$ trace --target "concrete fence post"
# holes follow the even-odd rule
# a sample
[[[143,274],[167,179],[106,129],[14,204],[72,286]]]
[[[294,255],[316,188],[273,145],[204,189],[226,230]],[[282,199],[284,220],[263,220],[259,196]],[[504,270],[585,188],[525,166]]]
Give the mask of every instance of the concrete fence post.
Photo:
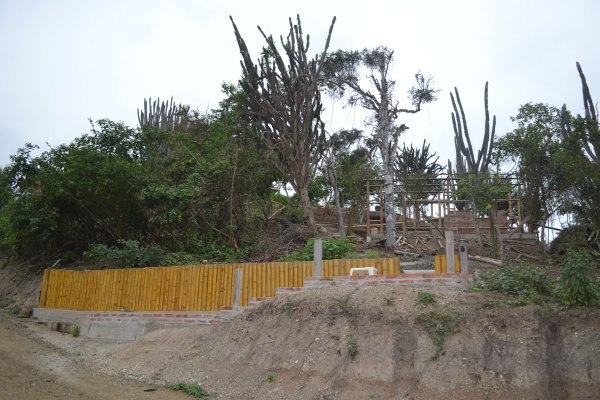
[[[323,252],[322,247],[322,240],[317,238],[314,242],[314,276],[319,278],[322,277],[322,256]]]
[[[465,239],[460,239],[459,241],[460,245],[459,250],[460,248],[460,255],[461,275],[464,277],[468,275],[469,271],[468,264],[468,260],[467,247],[465,241]]]
[[[242,286],[243,270],[241,269],[236,269],[234,275],[234,291],[233,306],[238,308],[241,304],[241,294]]]
[[[454,240],[453,231],[445,231],[446,245],[446,257],[447,273],[456,273],[455,267],[454,250]]]

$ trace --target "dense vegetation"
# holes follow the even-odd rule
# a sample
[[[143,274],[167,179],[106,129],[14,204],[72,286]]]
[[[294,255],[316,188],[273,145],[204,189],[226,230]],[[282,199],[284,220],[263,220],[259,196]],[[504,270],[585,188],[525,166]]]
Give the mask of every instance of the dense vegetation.
[[[398,136],[408,128],[396,120],[403,113],[417,113],[421,105],[437,99],[431,79],[417,73],[415,87],[409,92],[412,109],[402,109],[392,100],[394,83],[386,73],[394,52],[382,46],[373,50],[327,52],[327,48],[313,59],[308,58],[298,17],[282,52],[270,35],[256,65],[234,24],[234,28],[244,64],[239,85],[223,84],[223,99],[218,109],[202,114],[184,106],[156,104],[139,112],[140,125],[136,128],[105,119],[93,123],[90,133],[40,153],[37,145],[27,144],[13,155],[9,164],[0,171],[0,248],[17,256],[72,260],[80,257],[112,259],[120,265],[131,266],[242,259],[265,233],[274,233],[292,224],[306,224],[316,233],[311,204],[326,203],[337,205],[339,225],[349,217],[359,221],[364,212],[363,179],[386,175],[386,200],[393,199],[390,184],[416,197],[431,195],[409,177],[414,176],[433,180],[444,170],[425,141],[420,149],[398,145]],[[568,213],[580,224],[587,224],[595,234],[591,248],[583,250],[597,256],[600,224],[600,158],[600,136],[596,111],[582,70],[577,63],[584,93],[585,115],[576,115],[545,104],[524,104],[514,118],[518,128],[495,139],[495,116],[490,128],[485,84],[486,127],[481,151],[472,147],[458,90],[451,96],[457,151],[455,170],[449,162],[449,171],[460,179],[461,173],[472,174],[481,185],[465,187],[466,180],[457,180],[464,197],[478,199],[477,207],[490,207],[482,192],[489,193],[495,182],[490,167],[517,172],[525,188],[525,222],[530,233],[547,224],[552,215]],[[320,118],[322,95],[342,96],[346,93],[352,106],[360,105],[375,113],[371,136],[355,130],[328,132]],[[348,241],[344,240],[330,245],[332,253],[352,251]],[[296,194],[284,196],[279,188],[291,184]],[[370,82],[361,82],[361,67],[371,73]],[[565,300],[580,295],[561,288]],[[379,90],[375,96],[367,89],[370,83]],[[294,257],[309,257],[300,250]]]

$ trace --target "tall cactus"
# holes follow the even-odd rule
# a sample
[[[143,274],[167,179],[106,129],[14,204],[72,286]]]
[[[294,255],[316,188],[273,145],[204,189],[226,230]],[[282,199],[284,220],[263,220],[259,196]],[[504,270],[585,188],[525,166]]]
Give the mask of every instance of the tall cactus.
[[[572,203],[571,208],[575,210],[575,214],[583,221],[590,221],[596,229],[600,229],[600,192],[598,188],[600,184],[600,123],[597,110],[593,100],[584,74],[581,65],[576,63],[581,82],[585,114],[572,117],[564,104],[561,111],[561,118],[563,143],[569,150],[569,157],[575,159],[576,171],[568,171],[569,181],[567,188]]]
[[[144,106],[143,110],[138,109],[137,112],[139,124],[141,128],[148,126],[161,131],[174,131],[179,125],[182,119],[178,113],[180,106],[175,104],[172,96],[171,99],[161,103],[159,98],[152,103],[152,98],[144,99]]]
[[[481,185],[480,179],[477,176],[488,174],[488,169],[492,159],[492,152],[495,138],[496,116],[493,116],[491,131],[490,128],[490,123],[488,103],[488,83],[486,81],[484,95],[485,121],[483,142],[481,149],[477,153],[477,158],[475,158],[473,149],[464,112],[457,87],[455,87],[456,100],[451,92],[450,95],[454,111],[451,115],[455,137],[456,159],[456,178],[466,177],[467,185],[473,189]],[[501,237],[498,230],[494,206],[488,212],[490,218],[491,230],[493,235],[494,251],[494,256],[502,255],[503,251],[503,247]],[[473,214],[473,221],[480,251],[483,252],[483,239],[476,216],[477,210]],[[471,198],[469,198],[474,208],[476,203],[476,190],[471,190]],[[449,166],[451,169],[451,162]]]
[[[455,136],[454,141],[455,141],[457,165],[457,174],[472,173],[477,175],[488,173],[488,168],[492,160],[492,153],[495,136],[496,118],[495,114],[493,117],[492,127],[490,132],[490,122],[488,104],[488,82],[486,82],[484,95],[485,119],[484,137],[481,149],[478,150],[477,159],[475,159],[473,148],[470,138],[464,111],[457,88],[455,86],[456,102],[452,92],[450,95],[454,111],[451,115]]]

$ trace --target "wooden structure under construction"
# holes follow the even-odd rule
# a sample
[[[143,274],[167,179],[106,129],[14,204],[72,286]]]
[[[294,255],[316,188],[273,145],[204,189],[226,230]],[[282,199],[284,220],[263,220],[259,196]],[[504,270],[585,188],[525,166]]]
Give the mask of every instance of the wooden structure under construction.
[[[468,238],[475,235],[476,225],[482,235],[486,236],[490,234],[491,225],[488,216],[477,215],[474,209],[473,200],[458,199],[455,177],[445,175],[435,178],[427,177],[423,178],[411,177],[413,193],[422,194],[416,198],[405,190],[396,189],[396,227],[398,234],[407,237],[423,234],[442,236],[444,231],[450,230],[456,233],[457,237]],[[535,239],[535,233],[523,233],[522,199],[520,195],[520,183],[515,176],[496,176],[497,185],[507,189],[505,197],[493,199],[498,228],[502,236],[519,237]],[[370,179],[365,181],[366,203],[366,222],[349,226],[356,231],[366,233],[367,239],[379,239],[385,237],[385,228],[383,179]]]

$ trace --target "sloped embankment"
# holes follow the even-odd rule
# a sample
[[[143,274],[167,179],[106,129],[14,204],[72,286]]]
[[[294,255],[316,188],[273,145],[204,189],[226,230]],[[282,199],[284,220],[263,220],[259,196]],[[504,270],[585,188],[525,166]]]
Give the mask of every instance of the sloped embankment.
[[[489,294],[469,293],[451,289],[426,289],[435,293],[437,301],[434,305],[415,305],[419,289],[407,287],[365,287],[357,289],[333,287],[306,291],[268,301],[217,327],[158,330],[135,342],[118,345],[108,352],[90,356],[90,362],[102,361],[103,368],[148,381],[197,383],[227,399],[484,399],[600,399],[600,313],[598,309],[566,310],[551,306],[534,305],[515,307]],[[423,326],[438,326],[437,336],[448,336],[439,349]],[[454,327],[458,331],[450,333],[445,328]]]

